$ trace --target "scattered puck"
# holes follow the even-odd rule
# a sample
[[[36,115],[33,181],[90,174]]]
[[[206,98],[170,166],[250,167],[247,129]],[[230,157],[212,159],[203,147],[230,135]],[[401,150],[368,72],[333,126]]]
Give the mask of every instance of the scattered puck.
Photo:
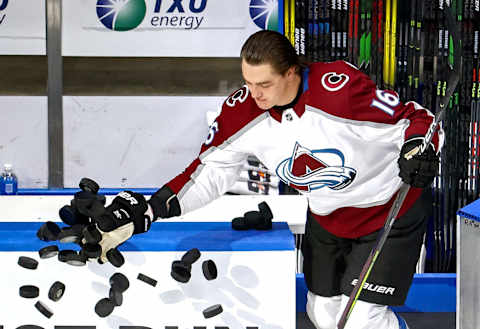
[[[48,294],[48,298],[52,300],[53,301],[57,301],[61,299],[65,291],[65,286],[62,282],[58,281],[57,281],[53,283],[49,290]]]
[[[38,261],[32,258],[24,256],[20,256],[18,260],[18,265],[20,265],[22,267],[29,269],[36,269],[38,266]]]
[[[121,306],[123,302],[123,296],[121,292],[113,288],[110,288],[109,295],[109,299],[113,302],[115,306]]]
[[[223,312],[223,309],[221,305],[220,304],[216,304],[207,308],[202,312],[205,318],[210,318],[215,316]]]
[[[199,250],[200,249],[194,248],[189,250],[182,256],[181,261],[191,265],[192,264],[198,260],[200,258],[201,254]]]
[[[102,238],[102,236],[99,230],[97,229],[95,225],[91,224],[92,225],[88,225],[83,229],[82,233],[85,240],[88,243],[96,244],[100,242]]]
[[[16,328],[17,329],[43,329],[45,328],[35,325],[23,325]]]
[[[264,201],[258,204],[259,211],[266,220],[270,220],[273,218],[273,214],[270,208],[266,202]]]
[[[83,245],[81,253],[86,257],[89,258],[97,258],[101,256],[102,250],[101,246],[98,244],[87,243]]]
[[[110,286],[116,290],[117,290],[122,293],[129,288],[129,281],[127,277],[121,273],[115,273],[109,278]]]
[[[64,250],[59,251],[58,256],[58,260],[62,262],[66,262],[70,256],[71,255],[77,254],[76,250],[66,249]]]
[[[157,280],[154,279],[148,276],[141,273],[139,273],[137,277],[137,279],[146,283],[154,287],[157,285]]]
[[[73,266],[82,266],[86,265],[86,262],[87,260],[85,256],[80,254],[74,253],[76,254],[70,254],[66,256],[66,263]]]
[[[232,228],[235,230],[248,230],[249,228],[247,224],[246,223],[245,219],[242,217],[237,217],[232,220]]]
[[[113,248],[108,251],[107,250],[106,256],[108,260],[113,266],[117,267],[117,268],[122,266],[125,262],[125,260],[123,256],[118,249],[114,248]]]
[[[272,221],[273,215],[271,210],[266,202],[265,201],[258,204],[258,207],[260,211],[261,216],[261,220],[260,222],[255,228],[259,230],[268,230],[272,229]]]
[[[41,259],[45,259],[50,258],[56,256],[59,252],[58,246],[54,245],[50,245],[40,249],[39,251],[39,255]]]
[[[108,298],[104,298],[100,300],[99,300],[95,306],[95,311],[97,315],[101,317],[105,317],[111,314],[112,313],[115,306],[113,301],[112,301]]]
[[[63,243],[75,243],[79,242],[81,238],[81,234],[78,233],[76,229],[75,230],[73,225],[72,227],[68,227],[62,228],[62,229],[58,235],[58,240]]]
[[[77,217],[73,208],[69,205],[66,205],[59,209],[59,216],[62,221],[66,224],[71,226],[77,223]]]
[[[258,211],[249,211],[245,213],[244,212],[244,216],[245,222],[249,229],[250,228],[254,228],[261,223],[262,219],[262,216],[260,212]]]
[[[46,317],[49,318],[53,315],[53,313],[49,308],[39,301],[37,301],[34,306],[35,306],[36,309]]]
[[[187,264],[182,261],[175,261],[172,263],[171,276],[177,281],[183,283],[185,283],[189,281],[191,277],[191,265]]]
[[[207,280],[213,280],[217,278],[218,271],[217,270],[216,264],[211,260],[207,260],[202,263],[202,270],[204,275]]]
[[[37,236],[40,240],[45,241],[53,241],[57,240],[58,235],[61,231],[59,227],[56,223],[49,221],[47,221],[41,226],[37,232]]]
[[[31,285],[24,285],[19,288],[19,294],[21,297],[28,298],[35,298],[39,296],[39,288],[35,286]]]
[[[94,193],[92,194],[97,194],[99,190],[99,185],[93,180],[85,177],[80,180],[79,186],[82,191],[88,191]]]

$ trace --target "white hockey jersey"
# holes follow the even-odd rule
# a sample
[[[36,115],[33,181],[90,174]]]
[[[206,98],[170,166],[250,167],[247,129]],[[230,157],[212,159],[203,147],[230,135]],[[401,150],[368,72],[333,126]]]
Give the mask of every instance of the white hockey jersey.
[[[258,107],[245,86],[230,95],[223,104],[222,111],[210,128],[209,136],[203,145],[199,155],[187,169],[167,184],[177,195],[183,214],[202,206],[225,193],[235,182],[248,154],[255,155],[269,170],[274,171],[280,179],[308,197],[310,210],[323,227],[332,233],[342,237],[353,238],[370,233],[382,227],[401,181],[398,175],[397,161],[401,147],[406,139],[423,137],[435,118],[430,112],[414,102],[402,103],[393,91],[378,90],[370,78],[345,61],[311,64],[303,73],[303,92],[292,108],[263,110]],[[399,214],[400,217],[420,196],[421,190],[412,187]],[[443,131],[439,130],[432,140],[438,152],[443,144]]]

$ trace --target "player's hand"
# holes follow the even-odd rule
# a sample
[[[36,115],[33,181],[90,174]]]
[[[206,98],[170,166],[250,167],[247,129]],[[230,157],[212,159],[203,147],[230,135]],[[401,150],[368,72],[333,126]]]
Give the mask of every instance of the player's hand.
[[[439,159],[432,145],[431,145],[421,154],[419,154],[420,149],[423,139],[414,139],[405,142],[401,149],[398,163],[400,171],[399,175],[403,181],[413,187],[422,188],[428,187],[432,184],[433,180],[438,173]]]
[[[160,218],[167,218],[181,215],[181,210],[179,202],[177,197],[170,188],[166,185],[165,185],[155,193],[151,197],[148,202],[151,208],[153,221],[154,221]]]
[[[102,215],[93,219],[101,235],[100,245],[102,250],[99,261],[104,263],[109,261],[107,253],[111,250],[116,248],[131,237],[132,235],[147,232],[150,228],[152,222],[160,218],[166,218],[180,215],[180,206],[177,197],[168,186],[164,186],[153,195],[147,203],[143,195],[129,191],[124,191],[118,194]]]
[[[115,197],[110,205],[106,208],[104,213],[98,217],[94,218],[94,221],[101,234],[101,239],[99,243],[102,250],[99,260],[102,262],[108,262],[107,252],[116,248],[131,237],[132,235],[147,232],[150,228],[152,220],[152,213],[144,196],[140,194],[129,191],[122,191]]]

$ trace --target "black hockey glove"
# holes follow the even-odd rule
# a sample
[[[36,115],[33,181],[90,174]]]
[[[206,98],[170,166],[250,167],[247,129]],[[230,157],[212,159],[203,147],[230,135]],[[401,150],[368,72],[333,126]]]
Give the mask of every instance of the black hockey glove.
[[[150,228],[152,222],[160,218],[165,218],[180,215],[180,206],[176,195],[165,185],[153,195],[147,203],[143,195],[129,191],[124,191],[118,194],[102,215],[94,219],[95,222],[101,235],[100,245],[102,250],[101,256],[99,258],[100,262],[106,262],[110,260],[107,253],[129,239],[132,235],[147,232]]]
[[[408,141],[405,142],[401,149],[398,163],[400,171],[399,175],[405,183],[413,187],[422,188],[428,187],[432,184],[433,180],[438,173],[439,159],[432,145],[431,145],[421,154],[419,154],[420,146],[423,140],[419,138]]]
[[[181,210],[179,202],[177,197],[170,188],[166,185],[165,185],[155,193],[152,196],[148,202],[151,207],[154,221],[160,218],[167,218],[181,215]]]
[[[107,254],[111,249],[115,249],[121,244],[130,238],[133,234],[137,234],[147,232],[151,226],[152,218],[149,212],[149,207],[143,195],[129,191],[122,191],[113,199],[111,204],[106,208],[103,214],[93,219],[101,235],[101,239],[98,243],[102,250],[99,259],[102,262],[108,262]]]

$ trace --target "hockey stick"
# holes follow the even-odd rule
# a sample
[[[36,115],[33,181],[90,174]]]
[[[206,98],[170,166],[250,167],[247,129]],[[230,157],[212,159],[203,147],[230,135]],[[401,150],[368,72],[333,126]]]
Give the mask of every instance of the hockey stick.
[[[376,244],[372,250],[363,267],[356,284],[350,295],[349,299],[345,308],[337,325],[338,329],[344,329],[347,321],[359,297],[364,285],[387,238],[400,209],[411,186],[403,182],[395,200],[389,212],[384,226],[377,236]],[[445,115],[445,108],[448,107],[449,101],[458,83],[459,79],[461,50],[460,45],[455,18],[449,7],[444,10],[446,11],[447,25],[452,37],[454,44],[454,66],[450,68],[450,73],[447,90],[441,99],[434,121],[430,126],[426,134],[424,139],[417,152],[423,153],[430,143],[438,126]],[[406,155],[412,154],[413,150]]]

